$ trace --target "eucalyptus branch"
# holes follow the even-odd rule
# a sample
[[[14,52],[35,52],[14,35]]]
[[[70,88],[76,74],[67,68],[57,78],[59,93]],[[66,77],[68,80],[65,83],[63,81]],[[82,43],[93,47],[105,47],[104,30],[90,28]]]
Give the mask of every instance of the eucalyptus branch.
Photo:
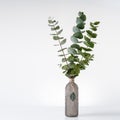
[[[59,35],[60,34],[62,33],[62,28],[60,31],[60,26],[58,26],[58,22],[56,20],[50,19],[48,20],[49,24],[50,28],[51,26],[51,30],[52,30],[56,33],[50,35],[53,35],[53,39],[55,40],[59,40],[58,41],[60,48],[60,50],[58,51],[62,52],[62,57],[63,55],[64,61],[65,61],[67,66],[69,67],[67,60],[66,54],[65,54],[64,50],[66,50],[62,47],[63,43],[64,45],[66,41],[65,37],[64,40],[62,36],[61,38]],[[61,43],[61,39],[62,39],[63,39],[62,42]],[[57,26],[56,27],[56,25],[57,25]],[[59,31],[58,32],[58,30],[59,30]]]
[[[69,67],[68,64],[66,56],[63,49],[61,44],[60,41],[61,40],[58,40],[60,45],[60,47],[64,56],[65,61],[68,67]]]
[[[58,40],[59,46],[60,46],[60,50],[57,52],[62,52],[62,55],[58,55],[63,57],[62,62],[64,62],[67,64],[63,65],[62,66],[63,72],[67,77],[72,78],[73,78],[79,75],[80,71],[86,69],[86,66],[88,66],[90,61],[92,61],[94,56],[95,55],[91,53],[93,50],[95,43],[95,42],[90,39],[93,39],[97,37],[96,31],[100,22],[99,21],[91,22],[90,23],[90,29],[86,30],[85,28],[86,22],[86,16],[83,12],[79,12],[77,17],[76,20],[76,24],[73,28],[73,35],[71,36],[71,40],[73,43],[72,45],[67,48],[68,52],[69,56],[67,57],[64,51],[66,48],[63,48],[63,46],[66,42],[66,39],[63,37],[58,36],[62,33],[63,29],[60,29],[60,26],[58,25],[58,21],[51,19],[48,20],[49,26],[51,27],[51,31],[52,31],[56,32],[54,34],[50,34],[53,36],[53,40]]]
[[[69,68],[68,64],[67,59],[62,46],[60,40],[61,39],[58,39],[59,45],[63,54],[67,67],[68,66]],[[56,35],[57,33],[57,31],[55,29]],[[55,27],[55,26],[54,25],[54,27]],[[57,36],[58,36],[59,35],[57,35]]]

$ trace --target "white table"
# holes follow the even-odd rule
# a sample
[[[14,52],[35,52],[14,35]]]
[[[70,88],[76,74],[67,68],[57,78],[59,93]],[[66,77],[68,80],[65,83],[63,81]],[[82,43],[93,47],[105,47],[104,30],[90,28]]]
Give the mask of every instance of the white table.
[[[51,107],[31,106],[26,106],[20,105],[22,106],[0,106],[0,120],[120,120],[120,112],[118,111],[112,110],[101,108],[102,109],[98,108],[86,107],[81,107],[79,110],[80,116],[71,118],[65,117],[64,112],[64,107]]]

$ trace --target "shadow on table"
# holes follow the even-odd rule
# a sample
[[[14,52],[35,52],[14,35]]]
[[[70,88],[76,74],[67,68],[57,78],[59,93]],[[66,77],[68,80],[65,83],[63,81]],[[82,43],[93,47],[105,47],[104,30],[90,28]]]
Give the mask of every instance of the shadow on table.
[[[87,113],[81,114],[77,117],[65,117],[65,119],[63,120],[82,120],[79,118],[88,117],[98,117],[103,116],[101,117],[110,116],[119,116],[120,118],[120,113],[118,112],[114,112],[116,113],[110,112],[112,113]]]
[[[65,117],[65,119],[63,120],[79,120],[79,116],[77,117]]]
[[[80,114],[79,117],[82,116],[82,117],[85,116],[120,116],[120,112],[113,112],[109,113],[111,112],[107,113],[108,112],[104,113],[100,112],[102,113],[88,113]]]

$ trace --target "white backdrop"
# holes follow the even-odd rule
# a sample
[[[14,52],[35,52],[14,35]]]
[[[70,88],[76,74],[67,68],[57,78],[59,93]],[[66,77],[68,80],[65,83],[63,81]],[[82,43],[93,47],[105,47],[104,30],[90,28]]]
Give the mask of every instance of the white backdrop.
[[[25,104],[27,105],[64,106],[64,90],[65,86],[68,82],[68,78],[63,75],[61,69],[57,66],[60,60],[57,52],[57,48],[53,46],[54,42],[51,38],[50,33],[50,29],[47,22],[49,16],[52,16],[57,19],[64,30],[63,34],[68,40],[68,42],[71,42],[69,38],[72,34],[72,28],[75,24],[75,21],[78,11],[84,11],[87,16],[87,22],[96,20],[100,20],[101,22],[98,32],[97,44],[94,51],[95,57],[94,61],[90,65],[85,71],[81,71],[80,76],[76,78],[76,82],[79,86],[79,92],[80,106],[103,106],[118,109],[120,108],[120,76],[119,72],[120,64],[120,39],[119,32],[120,22],[120,17],[119,13],[120,9],[120,0],[102,0],[98,1],[94,0],[41,0],[0,0],[0,106],[9,105],[21,105]]]

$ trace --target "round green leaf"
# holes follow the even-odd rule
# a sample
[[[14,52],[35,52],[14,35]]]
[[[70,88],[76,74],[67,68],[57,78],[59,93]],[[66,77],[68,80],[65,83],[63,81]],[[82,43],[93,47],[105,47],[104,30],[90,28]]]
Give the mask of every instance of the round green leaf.
[[[84,13],[80,11],[78,13],[79,17],[80,16]]]
[[[77,44],[72,44],[71,47],[79,50],[82,50],[80,46]]]
[[[69,47],[68,50],[69,55],[70,54],[74,54],[72,55],[77,54],[77,51],[73,48]]]
[[[84,12],[79,12],[78,14],[83,21],[86,21],[86,14],[85,16]]]
[[[86,25],[84,23],[80,23],[76,26],[80,29],[84,29],[84,25]]]
[[[79,17],[84,21],[86,21],[86,16],[87,15],[83,14]]]
[[[76,23],[79,24],[83,23],[83,20],[79,17],[76,18]]]
[[[76,32],[78,33],[74,33],[73,36],[77,38],[82,39],[83,37],[82,33],[80,32]]]
[[[77,33],[75,32],[80,32],[79,28],[75,26],[73,28],[73,32],[74,32]]]
[[[78,43],[79,42],[77,38],[73,36],[72,35],[71,40],[73,43]]]

